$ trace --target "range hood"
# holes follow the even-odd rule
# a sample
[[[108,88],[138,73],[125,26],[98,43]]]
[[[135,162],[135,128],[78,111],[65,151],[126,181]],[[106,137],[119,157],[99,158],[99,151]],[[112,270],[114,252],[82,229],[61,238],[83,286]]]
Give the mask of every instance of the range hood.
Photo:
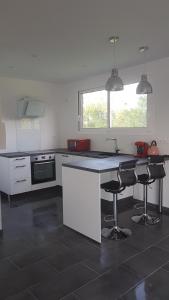
[[[35,100],[29,97],[25,97],[17,101],[17,116],[20,118],[32,118],[43,117],[45,113],[45,104],[44,102],[39,100]]]

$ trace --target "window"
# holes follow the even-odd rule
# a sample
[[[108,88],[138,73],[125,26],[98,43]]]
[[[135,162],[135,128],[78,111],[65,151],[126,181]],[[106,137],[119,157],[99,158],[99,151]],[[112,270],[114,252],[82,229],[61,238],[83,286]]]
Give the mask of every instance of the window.
[[[136,88],[137,84],[131,84],[124,86],[124,91],[114,92],[108,92],[104,90],[86,91],[79,93],[79,104],[80,126],[82,128],[143,128],[147,127],[147,95],[136,95]]]

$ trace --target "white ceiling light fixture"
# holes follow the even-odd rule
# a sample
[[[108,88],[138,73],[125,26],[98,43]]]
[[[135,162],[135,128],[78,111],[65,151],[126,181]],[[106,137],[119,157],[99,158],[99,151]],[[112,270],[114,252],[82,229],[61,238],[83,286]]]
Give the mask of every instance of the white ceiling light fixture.
[[[153,91],[152,87],[147,78],[147,75],[146,74],[142,74],[141,77],[141,79],[136,89],[136,94],[151,94]],[[141,46],[140,48],[139,46],[139,51],[140,53],[144,53],[149,49],[148,46]],[[146,73],[145,71],[144,73]]]
[[[109,42],[113,45],[113,50],[115,66],[112,70],[111,76],[110,77],[107,81],[105,87],[106,90],[109,91],[120,91],[124,88],[122,79],[118,76],[118,70],[116,65],[115,46],[118,41],[119,41],[119,37],[117,36],[113,36],[109,38]]]

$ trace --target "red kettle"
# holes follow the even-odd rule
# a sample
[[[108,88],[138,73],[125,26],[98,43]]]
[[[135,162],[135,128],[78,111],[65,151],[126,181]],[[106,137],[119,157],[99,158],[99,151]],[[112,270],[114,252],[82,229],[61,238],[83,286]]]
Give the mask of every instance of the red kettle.
[[[159,150],[157,146],[157,144],[155,140],[153,140],[150,145],[147,152],[148,155],[159,155]]]

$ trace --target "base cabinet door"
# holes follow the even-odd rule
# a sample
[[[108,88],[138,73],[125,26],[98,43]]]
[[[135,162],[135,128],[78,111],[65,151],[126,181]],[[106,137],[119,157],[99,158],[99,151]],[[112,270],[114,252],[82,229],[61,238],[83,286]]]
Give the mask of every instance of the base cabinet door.
[[[29,178],[25,178],[21,179],[16,179],[12,181],[14,182],[11,182],[11,190],[10,195],[11,195],[27,192],[31,190],[31,179]]]
[[[92,158],[81,156],[76,155],[62,154],[57,154],[55,155],[56,165],[56,179],[57,185],[63,186],[62,185],[62,164],[65,163],[75,162],[75,161],[91,159]]]

